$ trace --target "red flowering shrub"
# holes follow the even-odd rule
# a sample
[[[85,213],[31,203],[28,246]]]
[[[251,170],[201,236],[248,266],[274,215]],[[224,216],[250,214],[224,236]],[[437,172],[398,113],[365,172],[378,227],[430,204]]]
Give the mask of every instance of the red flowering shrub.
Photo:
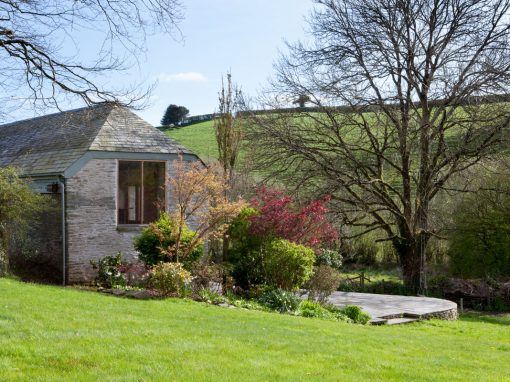
[[[316,200],[301,208],[296,208],[291,197],[278,190],[272,189],[268,189],[264,186],[257,191],[257,197],[252,200],[251,205],[259,212],[249,218],[250,221],[249,234],[262,238],[277,237],[310,247],[317,250],[321,247],[336,242],[339,238],[337,232],[328,221],[326,215],[328,211],[325,205],[330,199],[327,197],[321,200]]]

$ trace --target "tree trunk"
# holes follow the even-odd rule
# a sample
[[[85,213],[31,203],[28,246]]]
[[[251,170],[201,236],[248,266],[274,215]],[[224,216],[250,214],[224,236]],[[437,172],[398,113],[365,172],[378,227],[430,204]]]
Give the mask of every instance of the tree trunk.
[[[228,262],[228,255],[230,242],[228,233],[226,233],[223,235],[222,246],[222,260],[224,263]]]
[[[424,235],[420,235],[416,237],[401,238],[393,242],[395,248],[400,262],[403,276],[404,286],[410,293],[416,294],[423,292],[424,282],[424,274],[425,269],[422,269],[422,255],[425,256],[425,251],[428,240]]]

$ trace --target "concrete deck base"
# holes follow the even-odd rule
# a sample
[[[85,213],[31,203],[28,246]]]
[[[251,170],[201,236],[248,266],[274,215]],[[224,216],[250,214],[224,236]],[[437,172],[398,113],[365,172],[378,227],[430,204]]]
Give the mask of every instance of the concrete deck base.
[[[337,306],[342,307],[348,305],[357,305],[372,316],[373,320],[382,319],[401,318],[401,317],[426,319],[431,318],[435,318],[449,320],[453,320],[457,318],[457,304],[451,301],[436,298],[390,295],[344,292],[334,292],[329,298],[329,302]]]

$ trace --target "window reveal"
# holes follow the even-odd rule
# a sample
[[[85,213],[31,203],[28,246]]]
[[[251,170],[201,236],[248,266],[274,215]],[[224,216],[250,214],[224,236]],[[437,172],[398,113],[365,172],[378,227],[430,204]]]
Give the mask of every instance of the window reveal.
[[[165,162],[127,161],[119,161],[118,176],[118,224],[147,224],[156,220],[159,216],[160,212],[164,210],[165,192],[164,188],[165,176]]]

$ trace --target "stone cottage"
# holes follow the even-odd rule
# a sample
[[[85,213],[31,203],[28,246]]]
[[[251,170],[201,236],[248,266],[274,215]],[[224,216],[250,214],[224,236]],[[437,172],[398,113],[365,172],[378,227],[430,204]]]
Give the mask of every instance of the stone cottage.
[[[0,126],[0,166],[15,166],[24,177],[29,177],[35,190],[53,199],[54,209],[41,218],[39,235],[43,237],[38,243],[37,253],[50,261],[59,272],[58,278],[65,284],[88,282],[96,275],[89,262],[121,251],[129,260],[136,256],[132,241],[145,225],[155,220],[162,209],[169,209],[169,197],[164,187],[166,176],[171,176],[169,163],[181,155],[185,160],[196,161],[198,157],[137,116],[126,108],[112,104],[102,104],[95,106],[59,113],[7,124]]]

